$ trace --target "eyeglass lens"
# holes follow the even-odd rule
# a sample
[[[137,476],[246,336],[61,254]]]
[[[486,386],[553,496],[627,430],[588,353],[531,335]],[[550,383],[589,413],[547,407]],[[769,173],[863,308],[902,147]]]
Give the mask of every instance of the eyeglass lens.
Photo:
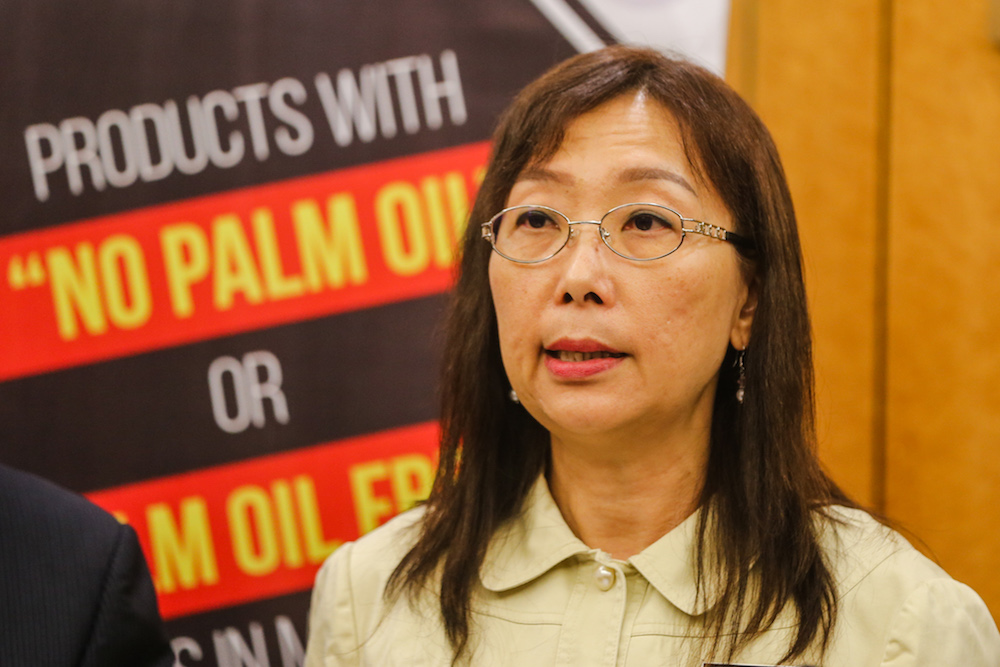
[[[653,204],[636,203],[617,207],[608,212],[601,220],[602,236],[606,244],[619,255],[635,259],[651,259],[669,254],[679,246],[683,237],[681,217],[670,209]],[[538,261],[552,256],[569,242],[572,227],[568,218],[554,209],[536,206],[518,206],[503,211],[492,220],[492,235],[496,249],[502,254],[516,261]]]

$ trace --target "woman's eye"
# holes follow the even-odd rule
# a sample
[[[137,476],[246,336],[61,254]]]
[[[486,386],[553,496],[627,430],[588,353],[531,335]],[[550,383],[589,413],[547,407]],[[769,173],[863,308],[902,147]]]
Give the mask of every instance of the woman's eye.
[[[541,229],[551,225],[555,224],[551,216],[541,211],[527,211],[519,215],[516,222],[517,226],[526,226],[533,229]]]
[[[657,215],[650,213],[637,213],[630,216],[624,225],[624,229],[633,229],[639,231],[656,231],[666,229],[671,229],[673,226],[670,222]]]

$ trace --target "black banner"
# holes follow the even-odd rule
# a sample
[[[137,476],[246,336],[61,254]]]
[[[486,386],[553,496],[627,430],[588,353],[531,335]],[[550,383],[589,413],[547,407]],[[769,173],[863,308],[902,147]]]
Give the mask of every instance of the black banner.
[[[436,333],[453,269],[455,248],[486,161],[492,127],[514,93],[548,67],[578,51],[620,39],[621,29],[576,0],[369,0],[362,2],[179,0],[73,2],[0,0],[4,21],[0,25],[0,211],[0,460],[80,491],[136,527],[151,567],[180,664],[301,665],[310,584],[320,563],[332,550],[415,503],[428,489],[434,468],[437,366],[442,353]]]

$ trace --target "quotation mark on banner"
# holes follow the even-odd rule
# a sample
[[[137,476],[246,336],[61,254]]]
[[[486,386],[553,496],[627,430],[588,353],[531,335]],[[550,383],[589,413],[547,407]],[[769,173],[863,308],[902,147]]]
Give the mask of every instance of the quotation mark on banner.
[[[42,285],[46,280],[46,275],[41,258],[37,252],[31,252],[27,257],[26,261],[19,255],[13,256],[8,264],[7,277],[8,283],[13,290],[19,290],[29,287],[36,287]]]

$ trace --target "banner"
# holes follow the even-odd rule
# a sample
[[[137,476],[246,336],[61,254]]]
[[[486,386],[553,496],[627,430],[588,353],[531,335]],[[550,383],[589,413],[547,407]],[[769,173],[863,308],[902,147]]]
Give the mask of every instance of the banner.
[[[438,330],[455,263],[455,249],[488,159],[489,139],[498,115],[518,90],[551,65],[578,52],[629,38],[621,12],[608,3],[563,0],[311,2],[181,1],[49,3],[9,0],[0,30],[0,152],[0,422],[4,431],[0,460],[82,493],[136,528],[147,557],[179,665],[301,666],[309,593],[316,570],[328,554],[425,498],[436,468]],[[688,27],[724,41],[727,4],[686,18]]]

